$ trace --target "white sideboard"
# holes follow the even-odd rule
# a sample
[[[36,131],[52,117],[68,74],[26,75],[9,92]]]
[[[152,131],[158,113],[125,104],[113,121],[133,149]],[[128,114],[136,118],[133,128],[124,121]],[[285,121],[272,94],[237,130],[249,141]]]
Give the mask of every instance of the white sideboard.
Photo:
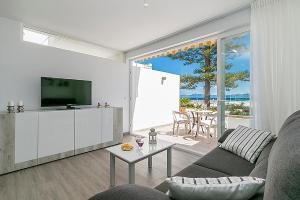
[[[113,122],[114,124],[113,116],[114,118],[113,110],[111,109],[105,109],[107,110],[103,110],[103,116],[107,116],[104,118],[102,118],[102,124],[103,124],[101,132],[102,132],[101,137],[101,139],[102,143],[106,143],[112,141],[113,139],[113,134],[111,134],[113,131]]]
[[[55,155],[63,153],[72,155],[74,150],[74,137],[75,132],[74,125],[74,110],[60,110],[58,111],[49,111],[39,112],[38,150],[38,162],[41,163],[53,160],[55,160]],[[41,159],[48,157],[50,159]]]
[[[85,109],[83,110],[76,110],[75,113],[75,149],[80,149],[101,144],[101,127],[106,124],[101,124],[102,116],[102,110],[94,109],[89,110]]]
[[[39,127],[38,118],[38,112],[25,112],[23,113],[19,113],[14,115],[15,139],[14,145],[15,153],[15,162],[16,164],[21,163],[32,160],[34,162],[35,162],[37,158],[38,148],[38,125]]]
[[[0,113],[0,174],[1,174],[28,167],[47,162],[106,147],[115,144],[121,143],[123,138],[122,127],[123,122],[122,118],[123,114],[122,108],[109,107],[111,108],[86,108],[70,110],[47,110],[27,111],[23,113]]]

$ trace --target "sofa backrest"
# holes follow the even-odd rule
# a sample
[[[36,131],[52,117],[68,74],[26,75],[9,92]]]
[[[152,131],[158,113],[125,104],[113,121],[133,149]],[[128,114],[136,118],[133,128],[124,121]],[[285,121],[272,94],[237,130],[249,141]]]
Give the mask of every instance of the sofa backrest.
[[[265,188],[264,196],[264,200],[293,200],[300,199],[300,111],[293,114],[285,121],[271,150],[268,162],[268,169]]]
[[[250,174],[250,176],[266,179],[267,174],[268,162],[269,155],[271,151],[273,145],[276,140],[276,138],[273,138],[269,144],[265,147],[259,156],[255,164],[255,167]]]

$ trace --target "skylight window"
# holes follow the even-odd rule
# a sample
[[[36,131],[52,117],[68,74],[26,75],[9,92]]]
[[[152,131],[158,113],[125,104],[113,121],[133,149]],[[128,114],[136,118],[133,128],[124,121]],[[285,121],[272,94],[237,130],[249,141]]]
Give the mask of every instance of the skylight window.
[[[115,50],[103,47],[99,45],[83,41],[60,35],[52,34],[47,33],[32,29],[31,28],[23,27],[23,41],[34,43],[40,45],[48,46],[75,52],[94,56],[100,57],[117,61],[122,62],[124,62],[124,53],[120,51]]]
[[[25,41],[34,43],[42,45],[47,45],[48,47],[49,43],[49,35],[36,31],[26,28],[24,28],[23,31],[23,40]]]

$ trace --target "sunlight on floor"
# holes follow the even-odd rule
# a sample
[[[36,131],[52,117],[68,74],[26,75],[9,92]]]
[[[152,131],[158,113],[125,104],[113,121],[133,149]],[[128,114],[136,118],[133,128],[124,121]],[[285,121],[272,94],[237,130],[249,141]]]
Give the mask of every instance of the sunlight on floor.
[[[156,132],[158,132],[158,139],[174,142],[178,145],[177,146],[182,148],[196,152],[201,154],[205,154],[217,146],[217,139],[215,138],[207,137],[206,133],[203,134],[200,130],[200,132],[195,138],[195,130],[191,133],[190,134],[186,134],[185,130],[182,126],[179,131],[179,135],[175,134],[173,135],[172,125],[166,125],[164,126],[156,127]],[[133,132],[133,135],[140,135],[146,137],[148,137],[148,135],[149,129],[145,130],[137,131]]]

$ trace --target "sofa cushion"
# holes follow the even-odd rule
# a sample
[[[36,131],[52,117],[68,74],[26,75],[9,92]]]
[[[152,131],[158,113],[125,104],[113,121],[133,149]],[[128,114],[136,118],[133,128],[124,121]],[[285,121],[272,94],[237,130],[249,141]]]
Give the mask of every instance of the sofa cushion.
[[[117,186],[108,190],[98,194],[90,198],[89,200],[170,200],[168,196],[161,192],[157,190],[137,185],[131,185],[127,185]]]
[[[255,164],[255,168],[251,171],[250,176],[262,178],[266,179],[267,173],[268,164],[268,160],[271,149],[273,145],[276,140],[276,138],[273,138],[270,143],[266,146],[258,158]]]
[[[264,186],[266,180],[258,178],[251,177],[245,176],[247,177],[231,177],[209,178],[194,178],[180,177],[176,176],[178,177],[173,177],[166,179],[169,184],[169,190],[168,194],[172,199],[181,200],[234,200],[249,199],[258,193],[262,193]]]
[[[235,129],[227,129],[218,140],[219,143],[223,143],[226,139]]]
[[[244,158],[254,164],[263,149],[272,139],[274,137],[271,132],[267,131],[259,130],[239,125],[226,139],[220,146],[220,147],[233,153],[239,156]]]
[[[206,168],[205,167],[193,164],[192,164],[176,174],[175,176],[189,177],[194,178],[213,178],[231,176],[229,175],[212,169]],[[166,181],[156,187],[156,189],[164,193],[168,191],[168,185]]]
[[[249,199],[250,200],[263,200],[263,194],[256,194],[256,195]]]
[[[253,169],[255,165],[237,155],[223,149],[219,147],[217,147],[197,161],[194,163],[197,165],[212,169],[229,175],[232,176],[248,176]]]
[[[265,159],[263,160],[257,165],[255,167],[251,172],[249,176],[261,178],[266,179],[267,173],[268,163],[268,159]]]
[[[273,138],[270,142],[263,150],[259,156],[255,164],[256,165],[258,165],[262,160],[270,158],[269,157],[269,155],[271,151],[273,145],[276,140],[276,138]]]
[[[300,199],[300,111],[297,111],[286,120],[278,134],[278,137],[273,146],[269,158],[268,171],[266,181],[265,189],[264,200],[293,200]]]

